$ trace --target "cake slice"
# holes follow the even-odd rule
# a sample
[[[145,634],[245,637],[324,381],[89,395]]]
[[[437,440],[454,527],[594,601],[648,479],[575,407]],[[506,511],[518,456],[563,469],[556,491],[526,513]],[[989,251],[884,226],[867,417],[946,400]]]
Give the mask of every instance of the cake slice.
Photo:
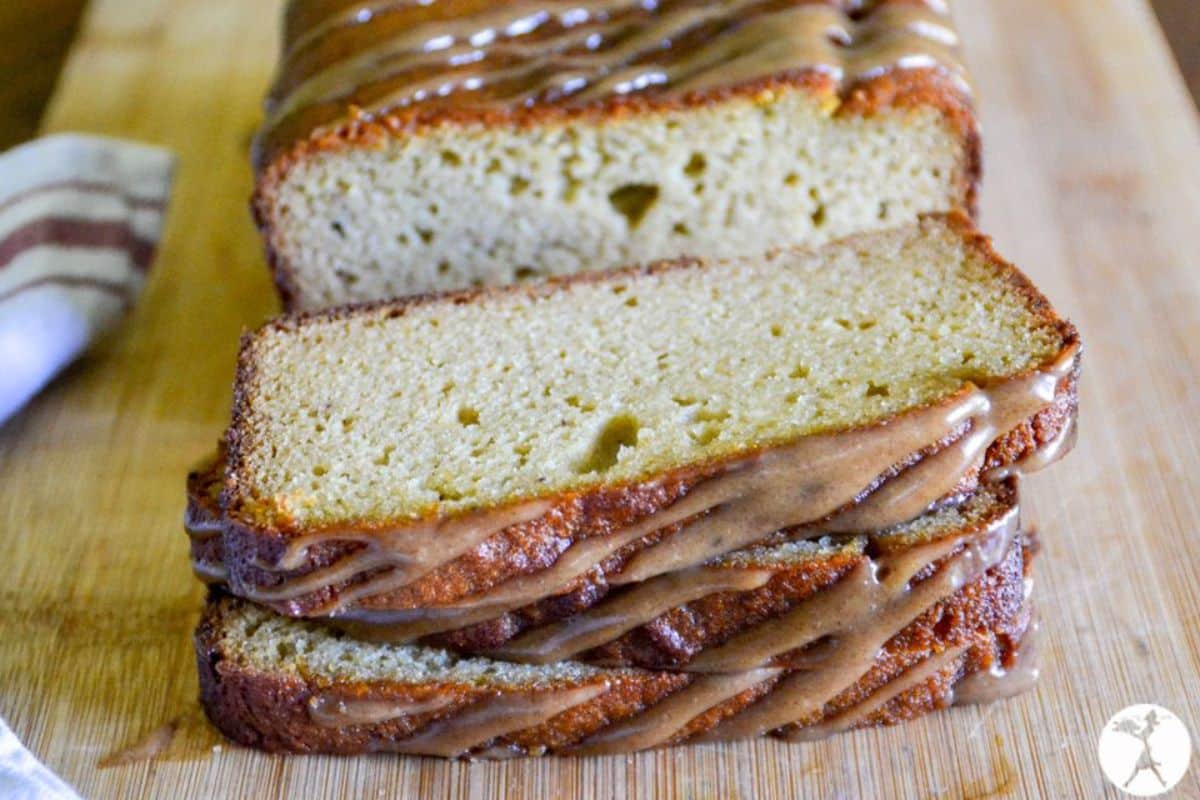
[[[982,471],[1036,469],[1068,439],[1074,414],[1078,343],[1074,329],[960,217],[935,217],[906,228],[856,237],[815,252],[800,250],[725,262],[684,261],[528,287],[481,291],[281,318],[244,339],[221,493],[219,576],[235,594],[292,614],[383,624],[417,609],[439,608],[458,628],[543,600],[598,569],[607,585],[624,585],[687,569],[801,526],[809,536],[875,532],[909,520],[973,487]]]
[[[279,289],[288,307],[310,309],[334,304],[595,270],[689,254],[707,258],[752,255],[772,247],[817,243],[852,233],[908,222],[921,212],[971,209],[980,172],[979,136],[955,30],[942,0],[813,0],[643,3],[629,0],[539,6],[459,0],[430,4],[393,1],[359,5],[295,0],[288,6],[283,53],[256,145],[257,187],[253,205]]]
[[[541,600],[474,622],[471,613],[455,607],[417,607],[407,613],[393,612],[386,622],[355,622],[353,613],[327,619],[337,628],[363,640],[423,643],[464,654],[485,655],[508,661],[543,664],[568,659],[599,665],[706,672],[793,665],[804,659],[802,645],[840,633],[921,584],[945,564],[969,551],[980,555],[985,570],[1006,553],[1019,525],[1016,486],[1010,480],[982,486],[959,503],[930,512],[907,523],[866,535],[806,537],[803,531],[780,532],[768,543],[723,555],[705,564],[627,586],[613,586],[606,581],[604,567],[617,572],[613,563],[592,570]],[[206,581],[221,586],[223,565],[219,515],[213,489],[219,484],[210,468],[193,474],[190,486],[187,522],[196,574]],[[936,588],[934,594],[916,602],[913,615],[938,599]]]
[[[808,661],[795,667],[768,667],[705,675],[670,671],[596,667],[568,661],[536,666],[456,656],[446,651],[422,646],[363,642],[340,634],[319,623],[283,617],[261,607],[214,592],[195,634],[202,703],[213,724],[236,742],[272,751],[354,754],[379,751],[452,757],[497,758],[526,755],[620,753],[685,742],[737,739],[771,733],[788,738],[813,738],[857,727],[895,723],[952,703],[955,689],[986,675],[992,700],[1022,687],[1020,674],[996,681],[1018,662],[1018,645],[1030,624],[1025,592],[1028,555],[1019,536],[999,563],[952,594],[909,619],[895,630],[874,624],[846,635],[853,649],[810,647]],[[955,569],[947,564],[931,579]]]

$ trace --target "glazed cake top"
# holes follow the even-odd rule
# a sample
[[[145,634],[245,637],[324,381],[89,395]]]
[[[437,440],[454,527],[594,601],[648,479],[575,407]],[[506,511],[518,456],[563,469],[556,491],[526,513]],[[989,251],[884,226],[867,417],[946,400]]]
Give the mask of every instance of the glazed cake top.
[[[259,143],[260,155],[352,122],[387,119],[394,128],[447,119],[539,119],[547,111],[704,102],[734,89],[767,88],[772,81],[804,84],[835,99],[858,83],[898,70],[939,69],[966,92],[965,70],[958,54],[958,40],[944,0],[623,0],[292,0],[287,11],[281,68],[266,103],[267,118]]]

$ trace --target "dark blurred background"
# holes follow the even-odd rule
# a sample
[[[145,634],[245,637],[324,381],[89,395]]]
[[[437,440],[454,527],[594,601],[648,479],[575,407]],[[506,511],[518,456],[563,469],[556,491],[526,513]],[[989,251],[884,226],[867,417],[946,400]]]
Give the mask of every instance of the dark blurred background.
[[[32,136],[35,132],[44,107],[53,89],[62,62],[86,5],[86,0],[0,0],[0,151]],[[1200,0],[1151,0],[1194,99],[1200,96]]]
[[[1194,100],[1200,99],[1200,0],[1153,0],[1152,3]]]

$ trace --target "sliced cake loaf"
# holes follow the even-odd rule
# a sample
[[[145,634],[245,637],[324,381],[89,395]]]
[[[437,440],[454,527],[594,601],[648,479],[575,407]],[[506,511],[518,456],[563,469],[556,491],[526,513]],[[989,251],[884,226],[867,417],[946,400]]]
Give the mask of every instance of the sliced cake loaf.
[[[906,521],[971,487],[981,468],[1034,469],[1067,440],[1074,414],[1078,343],[1074,329],[960,217],[951,217],[851,239],[815,252],[800,250],[727,262],[681,262],[521,288],[485,291],[282,318],[245,339],[241,356],[223,486],[220,559],[210,570],[235,593],[293,615],[328,615],[371,624],[389,623],[408,610],[440,607],[460,626],[493,618],[562,592],[598,568],[606,585],[628,584],[695,567],[800,525],[808,536],[874,532]]]
[[[282,60],[256,147],[257,181],[254,208],[285,304],[303,308],[607,268],[688,254],[709,258],[757,254],[770,247],[805,244],[909,221],[920,212],[971,209],[980,169],[979,139],[956,34],[942,0],[814,0],[645,3],[635,0],[566,4],[456,0],[431,4],[385,0],[364,6],[332,0],[294,0],[289,4]]]
[[[555,753],[596,754],[631,751],[690,741],[738,739],[770,733],[791,738],[810,738],[855,727],[894,723],[950,704],[956,688],[987,675],[988,693],[996,697],[995,679],[1018,661],[1018,647],[1031,618],[1023,599],[1028,556],[1018,537],[1000,563],[880,640],[867,657],[847,659],[810,647],[811,660],[796,667],[770,667],[707,675],[671,671],[594,667],[570,661],[537,666],[456,656],[446,651],[422,646],[364,642],[344,636],[319,623],[286,618],[254,604],[213,593],[195,636],[203,706],[215,725],[234,741],[273,751],[342,753],[386,752],[488,758]]]

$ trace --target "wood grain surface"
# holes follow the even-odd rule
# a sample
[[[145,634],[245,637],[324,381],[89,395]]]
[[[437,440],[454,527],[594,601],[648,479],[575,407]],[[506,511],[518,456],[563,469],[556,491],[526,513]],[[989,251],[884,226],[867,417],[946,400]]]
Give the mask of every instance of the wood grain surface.
[[[190,637],[203,592],[190,575],[181,523],[184,472],[210,449],[225,424],[238,333],[276,308],[245,204],[252,182],[245,154],[274,58],[277,8],[265,0],[94,0],[45,122],[45,130],[89,130],[165,144],[180,153],[181,167],[163,249],[148,291],[128,323],[0,430],[0,713],[39,756],[88,797],[507,797],[865,798],[1117,797],[1095,763],[1096,736],[1110,715],[1134,701],[1164,704],[1200,733],[1200,423],[1200,126],[1146,0],[957,0],[957,14],[977,81],[988,149],[982,223],[1081,328],[1086,344],[1080,445],[1068,461],[1028,483],[1026,515],[1038,524],[1044,546],[1035,594],[1044,622],[1044,679],[1036,692],[1002,704],[947,711],[899,728],[855,733],[816,744],[788,745],[767,741],[668,750],[628,757],[465,764],[397,757],[273,757],[222,743],[198,714]],[[1174,794],[1200,798],[1200,762]],[[152,761],[121,750],[147,742],[164,750]]]

